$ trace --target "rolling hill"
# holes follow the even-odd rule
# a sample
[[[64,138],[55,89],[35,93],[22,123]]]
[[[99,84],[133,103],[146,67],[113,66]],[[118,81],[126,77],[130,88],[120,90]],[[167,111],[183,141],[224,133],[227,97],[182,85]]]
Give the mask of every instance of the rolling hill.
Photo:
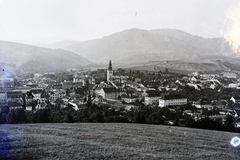
[[[130,29],[97,39],[88,41],[80,42],[65,47],[65,49],[70,50],[83,56],[93,61],[98,62],[106,62],[110,59],[117,63],[144,63],[149,61],[170,60],[187,60],[191,61],[198,60],[205,60],[206,58],[220,56],[220,57],[229,56],[235,56],[232,51],[231,48],[225,40],[221,38],[206,39],[206,38],[195,36],[179,30],[168,29],[150,30],[151,31],[136,29]]]
[[[39,47],[23,44],[12,42],[0,41],[0,62],[2,62],[13,65],[18,69],[25,71],[38,72],[43,72],[57,70],[72,68],[79,66],[83,66],[91,64],[92,62],[81,56],[70,51],[69,51],[62,49],[51,49]]]
[[[178,127],[156,125],[138,124],[116,123],[76,123],[70,124],[66,123],[56,124],[39,124],[1,124],[0,137],[0,159],[181,159],[185,160],[194,159],[215,159],[219,160],[228,159],[240,159],[239,147],[233,147],[230,143],[231,139],[237,135],[239,138],[239,133],[235,133]]]

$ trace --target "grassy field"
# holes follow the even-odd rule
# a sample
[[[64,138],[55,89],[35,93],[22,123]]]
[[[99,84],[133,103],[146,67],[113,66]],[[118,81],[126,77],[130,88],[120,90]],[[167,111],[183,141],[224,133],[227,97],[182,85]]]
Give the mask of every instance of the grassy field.
[[[240,137],[238,133],[233,133],[194,129],[156,125],[133,124],[115,123],[78,123],[68,124],[65,123],[61,124],[27,124],[5,125],[0,125],[0,159],[148,159],[186,159],[211,159],[215,160],[228,159],[240,160],[240,147],[235,148],[229,144],[232,137],[236,136]]]
[[[157,62],[152,62],[148,64],[131,67],[129,68],[133,70],[147,71],[156,72],[161,71],[165,71],[166,67],[169,71],[169,72],[185,74],[188,74],[196,71],[201,72],[215,72],[220,70],[223,71],[228,70],[222,63],[218,63],[214,61],[205,62],[196,62],[178,61],[161,61]]]

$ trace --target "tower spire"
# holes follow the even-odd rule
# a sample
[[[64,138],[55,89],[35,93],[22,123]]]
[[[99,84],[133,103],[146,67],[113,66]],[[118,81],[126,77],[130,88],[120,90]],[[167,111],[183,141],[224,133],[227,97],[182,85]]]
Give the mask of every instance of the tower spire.
[[[112,65],[111,60],[110,58],[109,65],[108,69],[111,70],[112,69]]]
[[[110,58],[108,69],[107,72],[107,82],[112,82],[113,73],[111,60]]]

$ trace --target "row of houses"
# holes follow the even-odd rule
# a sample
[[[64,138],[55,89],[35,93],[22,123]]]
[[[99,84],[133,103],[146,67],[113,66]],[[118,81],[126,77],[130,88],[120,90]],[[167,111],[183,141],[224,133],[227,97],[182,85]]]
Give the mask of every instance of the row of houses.
[[[150,92],[144,97],[144,101],[146,105],[150,105],[155,104],[159,106],[160,107],[172,106],[177,105],[186,105],[187,103],[187,98],[185,98],[179,95],[162,95],[158,92]],[[126,103],[131,103],[136,102],[136,101],[141,99],[143,97],[139,96],[130,94],[127,94],[124,90],[120,89],[117,89],[113,87],[108,87],[110,88],[97,88],[95,89],[95,93],[97,96],[101,96],[103,99],[107,99],[120,100],[120,99]]]
[[[11,92],[0,92],[0,109],[1,111],[1,107],[6,106],[7,106],[10,108],[8,109],[21,108],[23,107],[23,96],[21,91],[13,91]]]

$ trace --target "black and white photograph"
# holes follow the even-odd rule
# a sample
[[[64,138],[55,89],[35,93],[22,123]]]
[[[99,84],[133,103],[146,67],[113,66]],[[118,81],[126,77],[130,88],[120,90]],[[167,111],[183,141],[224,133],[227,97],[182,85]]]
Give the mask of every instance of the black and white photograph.
[[[240,0],[234,0],[0,0],[0,160],[98,160],[163,160],[167,159],[178,160],[235,160],[240,159]]]

